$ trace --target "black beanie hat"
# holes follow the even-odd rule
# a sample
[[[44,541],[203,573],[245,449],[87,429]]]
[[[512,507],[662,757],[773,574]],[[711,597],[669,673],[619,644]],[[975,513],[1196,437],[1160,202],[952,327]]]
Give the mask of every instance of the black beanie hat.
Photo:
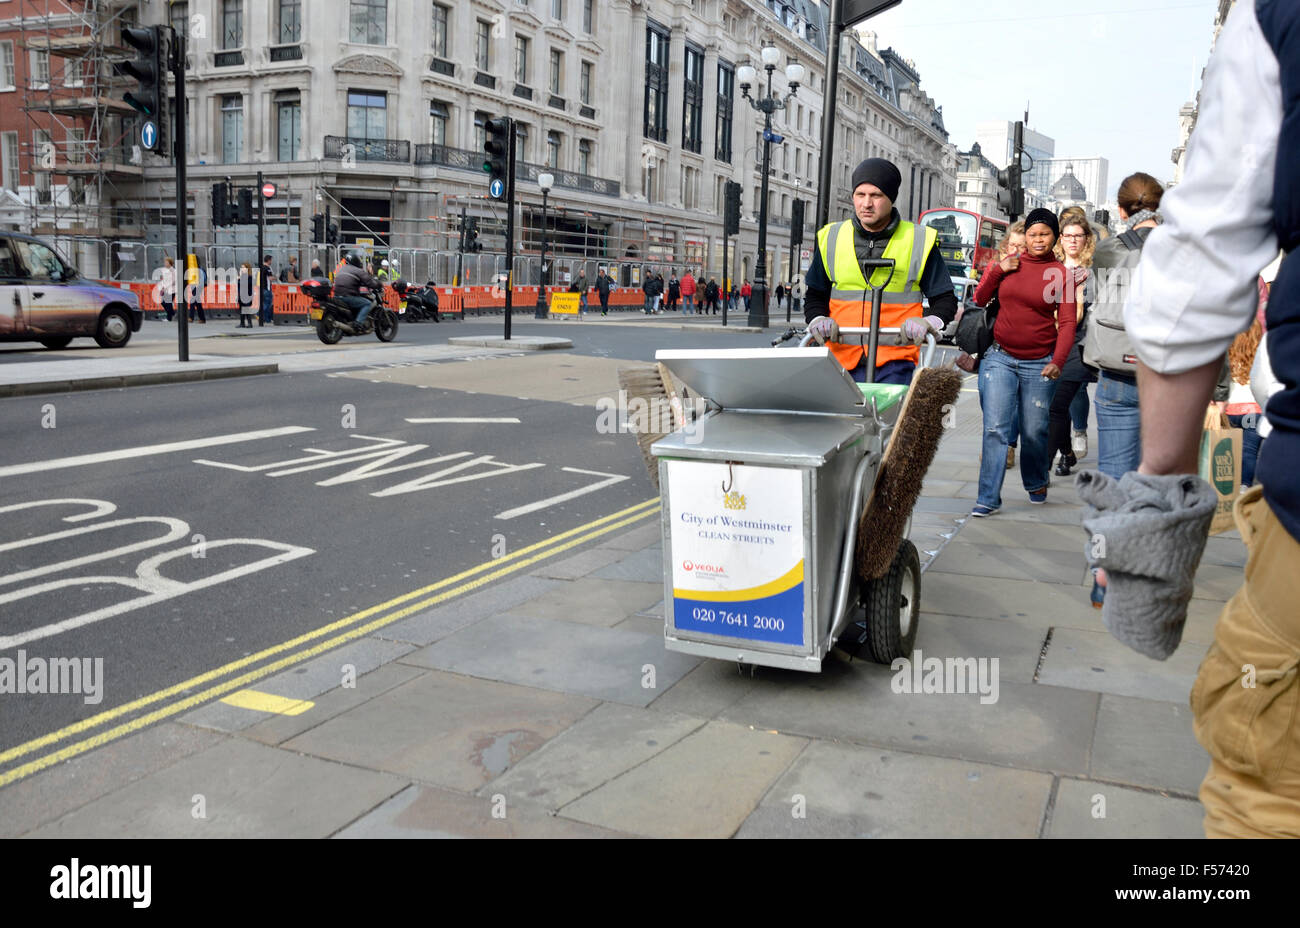
[[[1032,225],[1040,223],[1047,225],[1051,230],[1055,238],[1059,238],[1060,234],[1059,223],[1055,214],[1050,210],[1041,207],[1033,210],[1025,217],[1025,226],[1026,232]]]
[[[852,191],[865,182],[872,184],[881,190],[892,202],[896,200],[901,181],[901,175],[897,167],[889,161],[881,158],[870,158],[861,162],[855,169],[852,175]]]

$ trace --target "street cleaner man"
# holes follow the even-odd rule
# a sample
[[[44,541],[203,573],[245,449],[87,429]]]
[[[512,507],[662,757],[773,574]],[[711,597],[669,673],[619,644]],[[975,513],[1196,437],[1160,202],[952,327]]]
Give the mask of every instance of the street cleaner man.
[[[866,336],[848,336],[841,342],[838,327],[871,327],[871,291],[862,269],[864,259],[894,259],[893,274],[881,268],[873,271],[871,283],[883,286],[880,328],[902,328],[895,346],[883,339],[878,346],[874,382],[909,385],[919,359],[919,346],[930,332],[937,334],[954,319],[958,308],[949,273],[936,246],[937,232],[902,220],[894,204],[902,178],[897,167],[886,159],[870,158],[859,164],[852,174],[853,219],[827,225],[818,232],[817,247],[805,278],[806,292],[805,317],[816,344],[828,344],[835,357],[858,382],[866,382]],[[929,299],[929,313],[924,312],[922,297]]]

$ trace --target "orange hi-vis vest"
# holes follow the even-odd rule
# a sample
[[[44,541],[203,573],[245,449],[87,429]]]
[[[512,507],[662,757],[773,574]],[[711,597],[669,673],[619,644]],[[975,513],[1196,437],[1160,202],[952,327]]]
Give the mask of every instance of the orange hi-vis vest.
[[[832,284],[828,315],[841,327],[869,327],[871,323],[871,291],[856,254],[854,221],[847,220],[827,225],[818,231],[817,242],[822,261]],[[900,221],[881,257],[894,260],[894,267],[883,287],[880,328],[900,327],[904,320],[924,315],[920,280],[927,256],[937,241],[937,230],[927,226],[921,235],[914,223]],[[836,358],[849,372],[856,368],[865,354],[869,336],[845,336],[848,341],[827,343]],[[917,346],[897,346],[886,344],[887,336],[878,343],[876,367],[895,360],[919,361],[920,353]],[[872,285],[879,285],[887,270],[879,268],[872,273]]]

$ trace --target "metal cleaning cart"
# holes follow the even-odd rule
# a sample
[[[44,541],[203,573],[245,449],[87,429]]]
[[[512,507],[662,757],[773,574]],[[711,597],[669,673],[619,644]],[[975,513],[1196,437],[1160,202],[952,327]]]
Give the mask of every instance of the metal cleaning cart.
[[[908,623],[901,631],[910,648],[917,616],[890,604],[872,614],[871,597],[864,597],[854,569],[854,552],[860,518],[908,387],[856,383],[825,347],[792,349],[660,350],[655,358],[708,403],[709,411],[692,424],[653,443],[661,487],[665,585],[665,639],[670,650],[750,664],[815,671],[852,621]],[[866,334],[872,330],[841,328],[842,335]],[[931,338],[926,363],[934,356]]]

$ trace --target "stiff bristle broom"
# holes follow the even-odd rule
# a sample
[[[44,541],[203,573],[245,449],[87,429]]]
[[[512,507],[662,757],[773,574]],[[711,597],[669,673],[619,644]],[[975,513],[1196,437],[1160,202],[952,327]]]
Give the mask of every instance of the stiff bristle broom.
[[[869,581],[883,577],[889,570],[901,543],[904,530],[920,494],[923,480],[934,458],[944,431],[944,416],[958,398],[963,380],[961,372],[950,366],[918,369],[906,396],[894,430],[881,461],[875,481],[860,523],[855,554],[857,571],[862,580]]]
[[[671,374],[662,363],[618,369],[619,384],[627,398],[627,427],[635,436],[649,478],[657,492],[659,488],[658,461],[651,452],[651,446],[661,438],[681,428],[684,421],[680,397],[674,389]]]

